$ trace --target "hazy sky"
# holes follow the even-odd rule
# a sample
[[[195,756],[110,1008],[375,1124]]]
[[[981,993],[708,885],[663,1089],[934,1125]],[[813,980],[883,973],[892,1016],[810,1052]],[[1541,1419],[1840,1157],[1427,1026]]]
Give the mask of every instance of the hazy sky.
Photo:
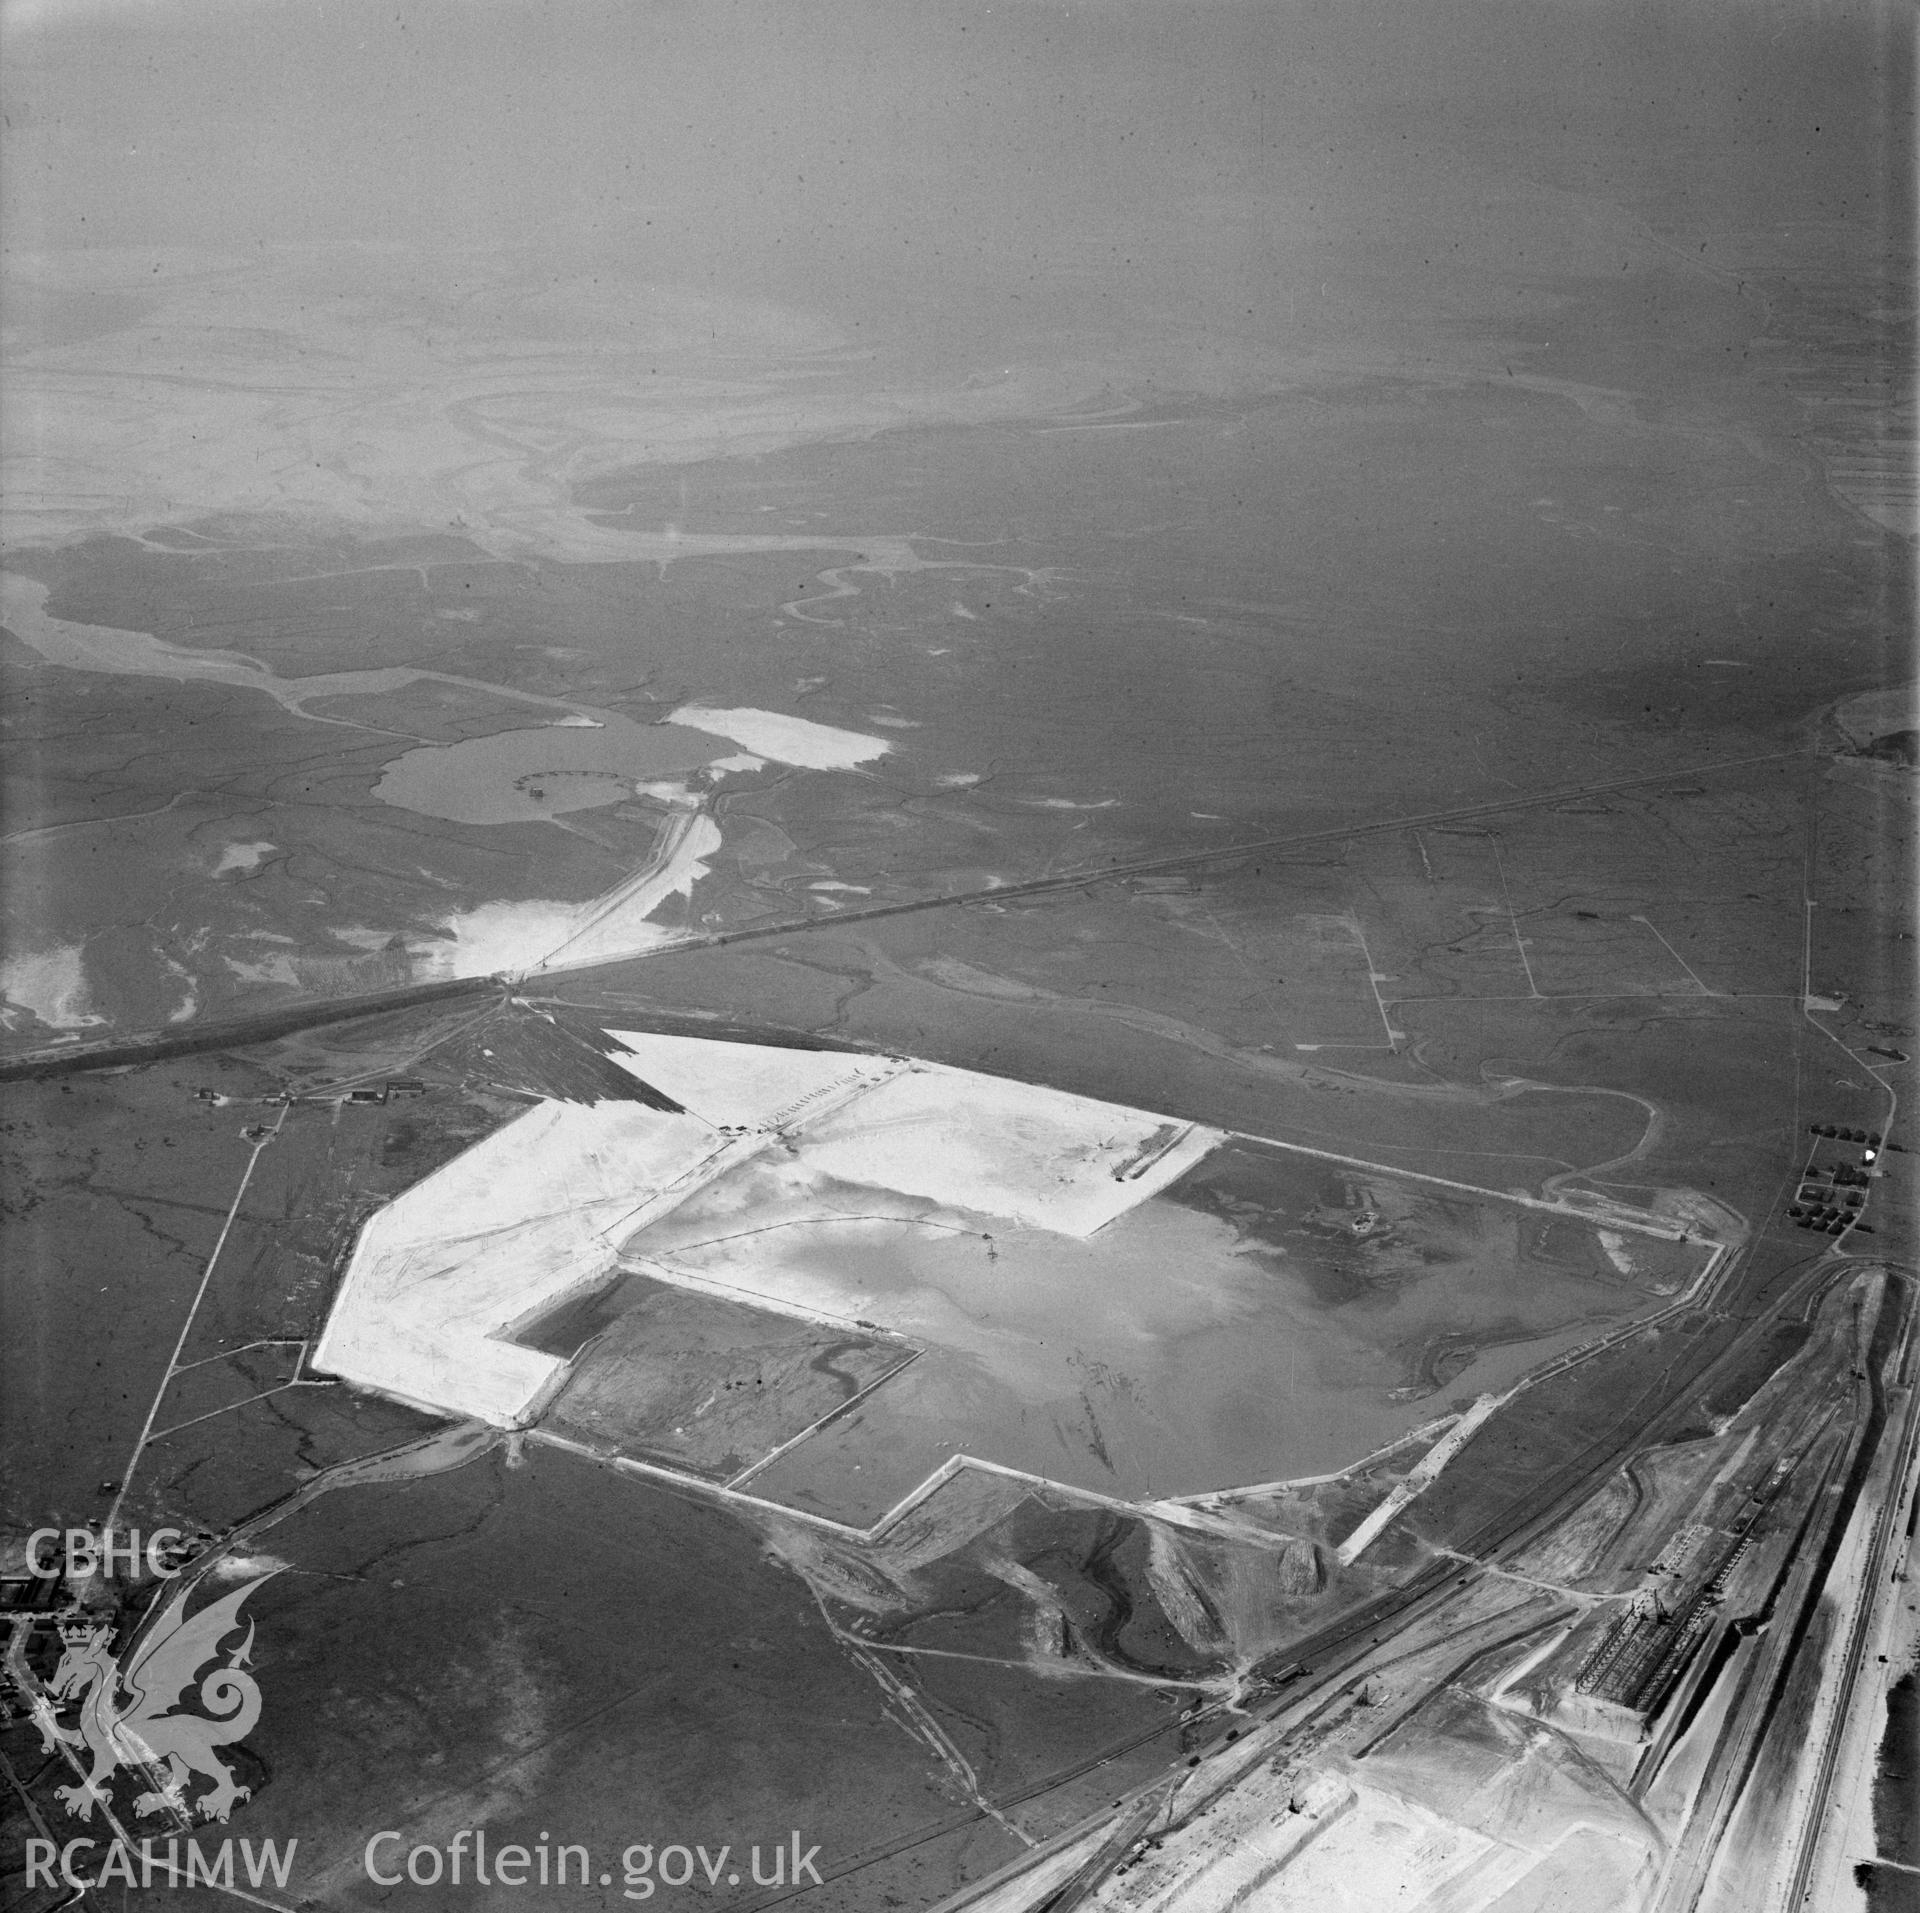
[[[242,251],[295,241],[548,250],[573,265],[826,311],[855,338],[927,330],[987,361],[999,342],[1059,331],[1230,352],[1361,330],[1405,343],[1429,328],[1470,327],[1559,275],[1617,269],[1641,219],[1704,236],[1785,222],[1852,220],[1864,235],[1888,230],[1889,115],[1900,113],[1901,11],[1812,5],[1462,4],[1457,0],[1075,5],[751,4],[560,0],[96,4],[26,0],[7,14],[6,224],[12,248],[160,244]]]
[[[7,403],[0,533],[37,540],[201,511],[283,509],[376,523],[487,524],[505,548],[583,555],[560,520],[568,487],[593,472],[933,421],[1020,417],[1156,394],[1233,396],[1359,376],[1489,379],[1520,375],[1657,397],[1738,440],[1784,387],[1736,381],[1770,309],[1754,278],[1813,266],[1862,313],[1907,296],[1888,254],[1910,244],[1911,25],[1877,0],[1117,0],[1101,5],[917,0],[179,0],[12,0],[4,36]]]

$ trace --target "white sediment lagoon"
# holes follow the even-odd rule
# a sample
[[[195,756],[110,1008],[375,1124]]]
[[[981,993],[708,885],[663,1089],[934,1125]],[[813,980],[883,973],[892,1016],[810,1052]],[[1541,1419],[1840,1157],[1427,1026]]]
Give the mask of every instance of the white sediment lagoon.
[[[77,943],[17,951],[0,962],[0,997],[31,1011],[43,1023],[55,1029],[70,1029],[101,1024],[106,1019],[90,1012],[83,946]]]
[[[533,1108],[396,1199],[366,1224],[313,1359],[318,1369],[413,1404],[509,1427],[545,1395],[566,1364],[506,1338],[513,1327],[611,1267],[614,1243],[637,1224],[646,1205],[703,1180],[709,1159],[725,1154],[726,1140],[705,1123],[625,1101],[585,1105],[549,1102]]]
[[[539,725],[397,752],[372,786],[377,799],[419,814],[467,824],[527,824],[648,794],[686,813],[667,822],[653,857],[629,879],[586,904],[539,898],[489,901],[439,919],[443,935],[412,938],[410,950],[417,979],[528,973],[548,963],[575,965],[630,956],[685,935],[649,921],[671,897],[689,898],[723,836],[684,778],[752,772],[770,761],[804,769],[851,769],[888,753],[888,740],[757,707],[684,706],[663,723],[641,723],[591,705],[429,669],[399,666],[283,678],[264,662],[239,652],[178,646],[145,631],[81,623],[49,614],[47,584],[0,569],[0,620],[50,664],[87,672],[142,676],[253,691],[314,724],[381,731],[376,701],[425,681],[538,708]],[[16,978],[56,1028],[84,1024],[85,984],[42,955]],[[77,952],[56,957],[69,969],[82,960]],[[223,860],[214,875],[245,866]]]
[[[752,708],[717,708],[694,704],[681,707],[671,714],[670,723],[727,738],[760,757],[802,768],[825,769],[852,768],[885,754],[892,748],[887,740],[775,712]]]
[[[539,1104],[380,1210],[363,1231],[313,1359],[319,1370],[420,1406],[511,1427],[534,1419],[566,1374],[566,1360],[514,1343],[512,1334],[571,1296],[596,1288],[616,1273],[620,1246],[723,1175],[765,1154],[806,1174],[967,1215],[1083,1239],[1169,1185],[1221,1140],[1214,1131],[1067,1093],[908,1060],[614,1031],[628,1053],[614,1059],[684,1108],[673,1114],[635,1103]]]
[[[532,974],[548,966],[573,966],[622,958],[679,940],[685,933],[649,921],[671,896],[688,897],[722,843],[721,829],[706,812],[688,810],[670,817],[648,862],[632,876],[598,898],[579,904],[549,899],[491,902],[441,918],[443,937],[418,939],[410,945],[416,977],[425,978]]]

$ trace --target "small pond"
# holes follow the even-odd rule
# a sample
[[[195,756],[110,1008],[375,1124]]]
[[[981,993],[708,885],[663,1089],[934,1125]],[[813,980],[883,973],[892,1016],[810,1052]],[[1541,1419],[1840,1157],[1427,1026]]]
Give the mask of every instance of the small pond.
[[[687,774],[738,751],[730,741],[687,726],[668,723],[645,725],[611,717],[596,726],[560,723],[472,738],[453,745],[418,747],[389,762],[373,790],[381,800],[426,815],[461,823],[494,824],[544,820],[559,812],[603,807],[630,796],[635,783]]]

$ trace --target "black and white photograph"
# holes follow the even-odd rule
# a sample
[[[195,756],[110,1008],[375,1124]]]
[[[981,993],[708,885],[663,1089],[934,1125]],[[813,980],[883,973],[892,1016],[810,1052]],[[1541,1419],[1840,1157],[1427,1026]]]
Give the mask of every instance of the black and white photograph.
[[[0,0],[0,1913],[674,1913],[1920,1913],[1920,1370],[1916,982],[1916,16],[1905,0]]]

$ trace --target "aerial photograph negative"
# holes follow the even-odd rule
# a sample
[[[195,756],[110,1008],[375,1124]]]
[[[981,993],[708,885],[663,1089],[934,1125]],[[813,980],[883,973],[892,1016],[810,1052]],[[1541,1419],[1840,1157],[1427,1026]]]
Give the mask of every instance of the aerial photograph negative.
[[[1916,1255],[1916,17],[1910,0],[0,0],[0,1913],[505,1913],[1920,1913],[1920,1259]]]

